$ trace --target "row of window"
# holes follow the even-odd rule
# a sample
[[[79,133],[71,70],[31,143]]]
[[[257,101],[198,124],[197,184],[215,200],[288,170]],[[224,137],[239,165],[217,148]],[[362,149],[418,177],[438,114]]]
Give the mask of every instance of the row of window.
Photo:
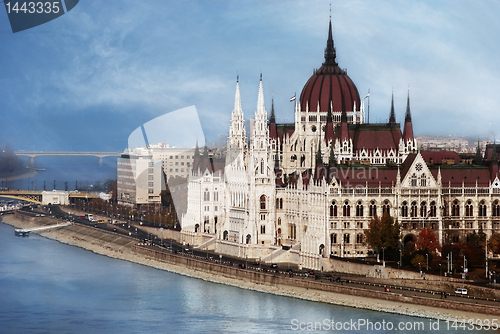
[[[360,233],[359,232],[356,236],[356,243],[358,244],[362,244],[363,242],[364,235]],[[347,233],[345,234],[343,234],[343,240],[344,244],[349,244],[350,242],[351,235]],[[331,234],[330,236],[332,246],[333,245],[337,244],[337,234]]]
[[[436,202],[432,201],[427,208],[427,204],[424,200],[419,206],[415,200],[409,206],[408,202],[404,201],[401,207],[401,217],[417,217],[419,216],[424,218],[437,216],[437,209]],[[460,216],[460,204],[456,199],[451,206],[451,216]],[[485,201],[481,201],[478,208],[478,216],[483,217],[487,216],[487,206]],[[349,202],[345,201],[342,207],[342,215],[346,217],[351,216],[351,206]],[[360,217],[364,216],[364,207],[361,201],[358,201],[355,208],[355,216]],[[470,217],[474,215],[474,208],[470,199],[465,206],[465,215]],[[492,216],[496,217],[500,217],[500,205],[498,200],[492,204]],[[330,206],[330,216],[334,217],[338,216],[338,211],[336,202],[334,200]],[[369,208],[369,216],[373,216],[377,215],[377,206],[374,201],[371,201]],[[386,200],[382,206],[382,215],[386,214],[390,215],[390,203]],[[282,199],[277,200],[277,208],[282,208]],[[446,217],[448,213],[446,205],[443,213]]]
[[[348,201],[345,201],[342,207],[342,215],[346,217],[351,216],[351,207]],[[364,207],[361,201],[358,201],[355,208],[356,209],[355,216],[360,217],[364,216]],[[335,218],[338,214],[337,205],[334,200],[330,206],[330,216]],[[377,206],[374,201],[371,201],[369,208],[369,216],[373,216],[377,215]],[[382,206],[382,215],[390,215],[390,203],[386,200]]]

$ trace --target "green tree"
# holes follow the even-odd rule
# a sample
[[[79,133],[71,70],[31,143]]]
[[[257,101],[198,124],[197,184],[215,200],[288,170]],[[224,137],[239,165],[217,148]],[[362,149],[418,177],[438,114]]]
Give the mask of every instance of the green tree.
[[[378,253],[382,253],[383,248],[386,259],[398,259],[398,248],[400,236],[400,225],[389,215],[383,215],[382,217],[376,216],[373,217],[370,222],[368,228],[364,233],[365,237],[365,244],[369,245],[373,249]]]

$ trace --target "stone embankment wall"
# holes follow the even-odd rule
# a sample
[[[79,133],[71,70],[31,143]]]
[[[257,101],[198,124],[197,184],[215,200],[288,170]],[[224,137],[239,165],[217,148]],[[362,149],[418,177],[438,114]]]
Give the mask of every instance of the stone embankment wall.
[[[223,265],[210,261],[203,261],[193,258],[181,256],[170,253],[160,252],[147,248],[139,246],[134,246],[131,251],[158,261],[184,266],[188,268],[209,273],[265,285],[281,285],[350,295],[399,302],[407,303],[440,308],[495,315],[500,315],[500,307],[487,306],[470,303],[452,301],[414,296],[405,296],[398,293],[368,290],[342,285],[318,282],[313,280],[293,278],[250,270],[240,269],[235,267]]]

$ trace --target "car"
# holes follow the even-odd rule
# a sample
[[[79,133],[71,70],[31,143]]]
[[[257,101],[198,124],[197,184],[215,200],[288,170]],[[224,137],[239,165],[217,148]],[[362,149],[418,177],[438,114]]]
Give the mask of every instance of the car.
[[[277,264],[276,263],[272,263],[270,266],[270,268],[278,268]]]
[[[242,263],[240,265],[239,263],[239,268],[242,269],[246,269],[246,265]]]
[[[463,288],[458,288],[455,290],[455,294],[465,295],[469,294],[467,292],[467,289]]]

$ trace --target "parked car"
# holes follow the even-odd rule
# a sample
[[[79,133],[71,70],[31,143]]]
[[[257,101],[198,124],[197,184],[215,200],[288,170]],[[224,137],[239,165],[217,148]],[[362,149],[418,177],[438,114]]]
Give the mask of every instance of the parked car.
[[[270,265],[270,268],[278,268],[277,264],[275,263],[274,263]]]
[[[468,293],[467,294],[467,289],[463,288],[457,288],[455,291],[456,294],[467,295]]]

